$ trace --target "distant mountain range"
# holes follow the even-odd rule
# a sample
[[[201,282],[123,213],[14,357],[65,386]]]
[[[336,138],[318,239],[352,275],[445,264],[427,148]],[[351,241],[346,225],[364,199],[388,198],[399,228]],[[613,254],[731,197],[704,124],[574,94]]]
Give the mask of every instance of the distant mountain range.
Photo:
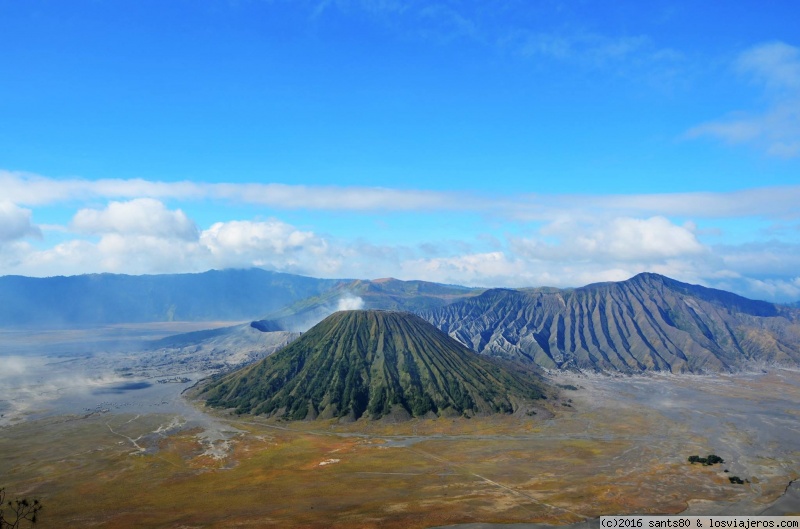
[[[800,365],[800,308],[747,299],[731,293],[683,283],[655,274],[640,274],[626,281],[595,284],[579,288],[478,289],[419,281],[319,279],[253,269],[213,271],[200,274],[133,276],[106,274],[50,278],[0,277],[0,326],[55,326],[179,320],[192,321],[252,321],[247,328],[226,330],[225,344],[254,344],[250,335],[239,337],[242,332],[304,331],[337,310],[358,308],[409,311],[417,314],[459,342],[480,353],[553,369],[583,369],[626,372],[660,371],[701,373],[735,370],[757,364]],[[178,338],[184,344],[223,338],[201,333]]]
[[[36,278],[17,276],[0,276],[0,326],[22,325],[51,327],[56,326],[169,321],[241,321],[255,319],[300,300],[318,295],[345,281],[312,278],[257,269],[212,271],[196,274],[152,275],[135,276],[112,274],[98,274]]]
[[[735,370],[752,363],[800,365],[800,310],[767,302],[750,300],[728,292],[683,283],[655,274],[640,274],[626,281],[595,284],[580,288],[563,290],[548,288],[515,290],[491,289],[476,297],[433,310],[421,311],[420,316],[479,353],[530,362],[546,368],[636,372],[649,371],[692,372],[696,373]]]
[[[233,269],[192,274],[149,275],[135,276],[112,274],[97,274],[40,278],[17,276],[0,276],[0,326],[57,326],[174,321],[243,321],[263,318],[278,321],[283,330],[305,330],[333,312],[356,302],[366,308],[376,308],[413,311],[440,307],[454,300],[482,292],[478,289],[417,281],[382,279],[371,281],[347,279],[321,279],[255,269],[241,270]]]
[[[374,309],[413,312],[418,312],[442,307],[456,301],[478,295],[485,290],[453,285],[447,285],[415,280],[403,281],[391,278],[382,279],[342,281],[318,295],[300,300],[268,315],[256,324],[267,328],[276,328],[293,331],[304,331],[337,310],[358,309]]]
[[[545,396],[545,384],[531,372],[505,366],[473,352],[417,316],[405,312],[351,310],[336,312],[315,326],[281,351],[257,363],[213,380],[204,387],[200,395],[211,406],[235,409],[237,413],[252,413],[297,420],[336,417],[355,421],[362,417],[403,419],[411,417],[467,416],[532,410],[533,402]]]

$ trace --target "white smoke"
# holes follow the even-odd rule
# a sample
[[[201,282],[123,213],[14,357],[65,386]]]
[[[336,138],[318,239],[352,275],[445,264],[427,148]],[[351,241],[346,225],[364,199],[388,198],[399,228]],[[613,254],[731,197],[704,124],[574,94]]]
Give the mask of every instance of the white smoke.
[[[360,297],[353,296],[348,294],[347,296],[339,299],[337,307],[337,311],[350,310],[360,310],[364,308],[364,300]]]

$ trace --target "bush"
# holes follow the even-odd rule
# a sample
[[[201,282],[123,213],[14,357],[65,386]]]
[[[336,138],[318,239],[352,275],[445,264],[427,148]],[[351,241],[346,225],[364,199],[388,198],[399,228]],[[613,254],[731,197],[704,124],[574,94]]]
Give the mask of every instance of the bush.
[[[714,454],[711,454],[704,458],[695,455],[689,456],[688,461],[692,464],[696,463],[700,463],[706,466],[711,466],[715,464],[719,464],[724,463],[724,459]]]
[[[23,521],[28,521],[31,525],[36,523],[38,518],[38,513],[42,509],[42,505],[38,499],[28,500],[27,498],[5,501],[6,494],[4,488],[0,488],[0,529],[18,529]]]

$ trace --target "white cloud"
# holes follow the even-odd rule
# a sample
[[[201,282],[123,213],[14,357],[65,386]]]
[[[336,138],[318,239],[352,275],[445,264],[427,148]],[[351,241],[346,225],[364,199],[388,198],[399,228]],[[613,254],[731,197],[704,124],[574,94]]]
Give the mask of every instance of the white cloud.
[[[700,124],[687,131],[686,136],[690,138],[707,137],[716,138],[731,144],[751,144],[764,151],[771,156],[790,158],[800,156],[800,49],[781,42],[771,42],[754,47],[740,54],[735,65],[737,71],[752,78],[758,83],[764,85],[769,102],[768,108],[760,113],[735,112],[724,118]]]
[[[796,90],[800,89],[800,49],[782,42],[770,42],[753,47],[740,55],[736,64],[738,70],[745,74],[751,75],[759,82],[763,83],[772,90],[782,90],[787,89]]]
[[[138,179],[111,179],[97,180],[48,178],[32,174],[0,170],[0,185],[7,199],[16,203],[34,206],[93,199],[134,199],[221,200],[260,205],[284,209],[335,210],[370,212],[375,211],[465,210],[480,209],[482,198],[464,193],[396,189],[376,187],[307,186],[271,183],[248,184],[176,182],[161,182]]]
[[[208,268],[207,251],[195,241],[191,241],[147,235],[123,235],[112,233],[103,236],[94,248],[94,252],[102,269],[109,271],[140,274],[145,273],[176,273],[186,271],[200,271]]]
[[[140,198],[125,202],[111,202],[104,210],[86,209],[79,210],[72,220],[72,227],[78,231],[93,234],[110,234],[147,236],[170,239],[196,240],[198,236],[198,230],[194,223],[180,210],[169,211],[160,201],[149,198]]]
[[[41,250],[30,247],[18,250],[14,263],[6,263],[5,273],[16,273],[35,276],[70,275],[102,272],[136,274],[194,272],[207,270],[210,266],[206,251],[195,242],[138,235],[123,235],[113,233],[102,236],[98,242],[76,239],[69,240]]]
[[[98,241],[73,239],[39,251],[21,240],[11,244],[0,260],[3,272],[30,275],[73,274],[91,272],[142,273],[171,273],[201,271],[213,268],[261,266],[265,268],[320,277],[393,277],[488,287],[556,286],[571,287],[601,281],[619,281],[643,271],[657,272],[684,281],[709,285],[764,299],[793,299],[800,253],[795,245],[775,241],[750,245],[705,247],[697,238],[693,224],[678,225],[663,217],[621,217],[589,223],[584,219],[565,216],[524,237],[508,236],[505,241],[493,240],[489,251],[462,251],[452,245],[440,252],[426,251],[423,247],[377,246],[361,240],[353,241],[327,238],[276,219],[216,223],[192,241],[166,236],[123,233],[103,233]],[[476,240],[465,246],[484,247]]]
[[[783,242],[776,240],[752,242],[736,245],[719,245],[714,247],[714,251],[723,260],[725,268],[733,270],[743,276],[780,277],[792,277],[800,271],[800,244]]]
[[[510,257],[501,251],[477,253],[456,256],[414,259],[410,259],[400,263],[400,270],[396,277],[404,279],[423,279],[436,282],[474,286],[493,286],[520,285],[519,280],[528,277],[523,261]]]
[[[26,237],[35,237],[42,238],[41,230],[32,223],[32,213],[30,210],[21,208],[8,201],[0,201],[0,244]]]
[[[236,221],[216,223],[202,233],[200,239],[201,244],[210,251],[213,262],[220,266],[262,266],[278,270],[310,273],[331,272],[339,269],[339,262],[328,254],[328,243],[322,238],[309,231],[301,231],[290,225],[275,219],[264,221]]]
[[[78,178],[50,178],[28,173],[0,170],[0,185],[7,199],[16,203],[33,206],[99,198],[108,199],[132,199],[144,197],[157,198],[201,199],[206,196],[202,186],[191,182],[157,182],[140,179],[112,179],[90,180]]]
[[[561,60],[571,59],[593,66],[602,66],[610,62],[622,61],[635,54],[641,53],[651,46],[649,39],[643,36],[627,37],[611,37],[594,33],[582,32],[560,33],[542,33],[524,32],[517,36],[520,53],[529,56],[543,56]]]
[[[800,276],[789,279],[766,279],[746,278],[747,288],[739,288],[738,291],[744,291],[745,294],[757,299],[774,299],[792,301],[800,301]]]
[[[0,227],[4,242],[0,258],[0,272],[37,276],[105,272],[140,274],[194,272],[217,268],[255,266],[318,277],[363,278],[390,276],[478,286],[577,286],[591,282],[625,279],[641,271],[658,272],[680,280],[727,288],[758,297],[790,296],[792,282],[799,265],[795,229],[771,230],[768,235],[776,241],[708,247],[702,241],[716,227],[707,221],[699,231],[692,222],[676,223],[670,217],[697,219],[770,218],[776,226],[793,226],[800,217],[800,186],[749,189],[724,193],[686,193],[635,195],[543,195],[485,196],[409,190],[256,184],[200,184],[113,180],[98,182],[73,180],[51,199],[69,204],[79,197],[115,199],[121,194],[143,192],[158,195],[111,201],[106,207],[79,209],[69,227],[46,226],[44,243],[32,243],[19,238],[40,233],[31,222],[32,212],[7,202],[0,211],[9,220]],[[483,216],[486,233],[467,233],[455,238],[376,244],[367,231],[357,238],[342,239],[307,228],[299,228],[278,219],[220,221],[201,231],[181,209],[170,209],[161,201],[169,199],[281,204],[275,207],[357,211],[375,225],[368,215],[378,211],[431,211],[431,223],[454,209]],[[29,180],[35,186],[59,188],[59,181],[15,173],[0,173],[11,184],[10,193],[19,199]],[[501,234],[505,226],[514,234]],[[502,218],[515,221],[504,226]],[[725,240],[724,233],[713,238]]]
[[[701,254],[706,251],[689,227],[676,225],[664,217],[654,217],[646,219],[624,217],[613,219],[606,223],[591,225],[568,218],[549,224],[542,229],[539,238],[519,238],[513,241],[514,248],[521,254],[537,260],[571,261],[638,262],[658,262],[683,256]]]
[[[522,221],[552,221],[566,216],[595,222],[599,218],[607,218],[617,216],[674,216],[718,219],[755,217],[787,219],[800,217],[800,185],[753,188],[728,192],[702,192],[612,195],[535,195],[518,197],[517,203],[507,203],[504,210],[507,215]]]
[[[154,223],[141,216],[150,207],[166,227],[188,236],[192,231],[181,211],[167,212],[158,202],[162,200],[205,200],[252,204],[278,209],[340,211],[368,214],[378,212],[470,212],[523,221],[551,221],[565,214],[594,218],[598,216],[690,216],[700,218],[724,218],[754,216],[780,218],[800,216],[800,186],[760,187],[728,192],[702,192],[618,195],[488,195],[484,193],[428,191],[365,187],[310,186],[275,184],[192,183],[188,182],[167,183],[138,180],[61,180],[0,170],[0,185],[8,200],[20,204],[39,206],[69,202],[79,199],[134,199],[102,212],[85,211],[78,220],[90,232],[95,224],[107,231],[122,232],[132,230],[153,235]],[[136,220],[117,219],[112,210],[121,211],[129,207]],[[142,198],[156,199],[145,203]]]

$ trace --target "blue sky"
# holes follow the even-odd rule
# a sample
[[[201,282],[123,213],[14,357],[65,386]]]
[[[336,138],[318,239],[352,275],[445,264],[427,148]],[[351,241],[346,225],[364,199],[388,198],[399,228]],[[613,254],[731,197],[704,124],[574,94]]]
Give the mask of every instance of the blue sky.
[[[421,1],[395,2],[391,0],[126,2],[116,1],[0,1],[0,274],[63,275],[94,272],[159,273],[253,266],[323,277],[394,277],[486,286],[574,286],[651,271],[770,300],[800,300],[800,73],[800,8],[793,2],[695,2]]]

